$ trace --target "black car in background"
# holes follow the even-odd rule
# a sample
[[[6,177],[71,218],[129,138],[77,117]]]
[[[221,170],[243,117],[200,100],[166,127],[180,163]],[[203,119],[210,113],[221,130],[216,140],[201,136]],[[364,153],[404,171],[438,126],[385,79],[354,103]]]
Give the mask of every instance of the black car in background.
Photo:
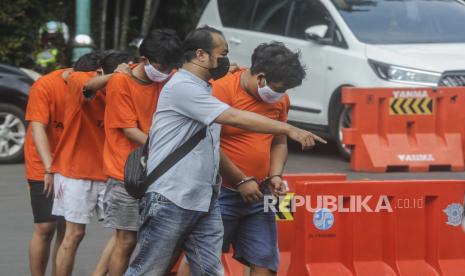
[[[29,90],[34,81],[34,76],[26,70],[4,64],[0,64],[0,163],[15,163],[23,160],[24,144],[26,134],[27,124],[24,117],[28,98]]]

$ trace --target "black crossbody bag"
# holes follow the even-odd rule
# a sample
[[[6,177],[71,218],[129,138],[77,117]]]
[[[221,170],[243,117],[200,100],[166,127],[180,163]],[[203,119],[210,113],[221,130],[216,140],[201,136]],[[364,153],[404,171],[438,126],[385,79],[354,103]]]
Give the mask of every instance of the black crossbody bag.
[[[130,195],[136,199],[141,199],[145,194],[150,185],[153,183],[184,157],[198,145],[200,141],[206,137],[207,126],[205,126],[164,159],[148,176],[147,173],[147,166],[148,156],[149,138],[144,145],[132,151],[129,155],[126,161],[124,171],[124,186],[129,195]]]

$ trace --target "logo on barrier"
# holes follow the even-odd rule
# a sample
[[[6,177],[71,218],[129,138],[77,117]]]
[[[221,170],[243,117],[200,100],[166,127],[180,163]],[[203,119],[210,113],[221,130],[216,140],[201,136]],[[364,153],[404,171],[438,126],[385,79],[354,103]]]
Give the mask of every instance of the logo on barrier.
[[[433,99],[429,97],[417,98],[404,98],[398,97],[400,98],[390,98],[389,105],[389,115],[429,115],[433,114]]]
[[[294,220],[293,213],[292,204],[294,196],[294,193],[288,193],[280,200],[276,203],[276,220],[285,221],[292,221]]]
[[[401,91],[397,90],[392,92],[394,93],[393,94],[394,98],[427,98],[428,96],[428,91],[426,90],[404,90],[406,91],[399,90]]]
[[[327,230],[331,228],[333,226],[334,222],[334,215],[327,208],[323,208],[314,213],[313,219],[313,223],[316,228],[320,230]]]
[[[446,224],[457,227],[461,225],[464,211],[464,207],[461,204],[455,203],[451,204],[449,204],[446,209],[443,210],[444,214],[445,212],[448,217],[448,221],[446,223]]]
[[[401,161],[412,162],[426,162],[435,161],[435,159],[433,155],[431,154],[398,154],[398,159]]]

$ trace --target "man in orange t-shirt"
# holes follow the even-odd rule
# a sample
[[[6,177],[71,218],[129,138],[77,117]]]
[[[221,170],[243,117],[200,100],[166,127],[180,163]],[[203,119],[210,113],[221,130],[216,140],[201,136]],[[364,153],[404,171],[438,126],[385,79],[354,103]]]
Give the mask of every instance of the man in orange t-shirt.
[[[60,140],[64,127],[64,98],[69,91],[64,78],[73,71],[79,71],[96,70],[88,66],[91,61],[90,56],[84,56],[77,61],[73,68],[57,70],[38,79],[31,88],[26,113],[26,120],[30,123],[27,131],[25,143],[25,159],[26,177],[29,184],[32,208],[35,226],[29,249],[31,275],[44,275],[48,262],[51,242],[56,231],[57,235],[52,256],[53,267],[51,275],[56,275],[54,267],[56,254],[62,240],[65,230],[65,225],[63,217],[52,215],[53,197],[53,176],[50,169],[55,148]]]
[[[105,137],[104,128],[105,93],[103,89],[96,91],[91,91],[87,85],[92,78],[98,75],[96,71],[91,72],[74,72],[66,80],[70,92],[65,96],[64,106],[66,110],[64,117],[65,128],[60,141],[56,148],[55,155],[52,163],[51,170],[54,174],[54,182],[55,196],[52,213],[56,215],[64,216],[66,223],[66,230],[63,242],[58,251],[56,271],[58,275],[71,275],[77,249],[84,235],[86,226],[94,214],[103,219],[103,196],[105,189],[106,176],[103,172],[103,145]],[[96,59],[95,67],[100,67],[100,59]]]
[[[115,74],[109,81],[106,88],[107,94],[107,102],[104,121],[106,138],[104,146],[104,172],[108,178],[104,200],[105,212],[105,227],[115,229],[116,235],[116,243],[110,261],[110,275],[122,275],[128,266],[129,259],[137,241],[137,232],[139,228],[139,208],[138,201],[130,196],[126,191],[123,184],[124,176],[124,165],[130,152],[146,142],[148,134],[157,105],[159,95],[163,86],[169,78],[171,72],[179,65],[182,55],[182,44],[175,31],[169,30],[153,30],[144,40],[139,49],[141,57],[141,62],[133,66],[130,74]]]
[[[273,212],[265,212],[263,196],[271,193],[278,196],[286,193],[282,177],[288,153],[286,136],[254,133],[229,126],[223,126],[221,134],[221,151],[220,172],[223,178],[223,185],[220,197],[220,203],[224,228],[223,251],[228,251],[231,243],[234,249],[234,257],[243,264],[251,267],[251,275],[276,275],[279,264],[276,223]],[[245,70],[231,74],[213,83],[213,95],[233,108],[254,112],[272,119],[286,122],[290,104],[286,90],[299,86],[306,75],[305,70],[299,60],[299,54],[291,51],[281,43],[274,42],[269,44],[262,44],[256,48],[252,56],[252,64],[250,69]]]
[[[34,222],[34,231],[29,247],[29,252],[31,275],[44,275],[47,266],[51,243],[56,230],[57,235],[52,260],[54,264],[56,252],[62,240],[65,228],[62,217],[52,215],[53,194],[50,188],[53,183],[53,177],[50,173],[50,167],[54,149],[60,138],[63,130],[63,99],[68,89],[61,75],[73,69],[60,69],[52,72],[38,79],[31,88],[26,113],[26,119],[30,123],[27,131],[24,150],[26,175],[29,186]]]

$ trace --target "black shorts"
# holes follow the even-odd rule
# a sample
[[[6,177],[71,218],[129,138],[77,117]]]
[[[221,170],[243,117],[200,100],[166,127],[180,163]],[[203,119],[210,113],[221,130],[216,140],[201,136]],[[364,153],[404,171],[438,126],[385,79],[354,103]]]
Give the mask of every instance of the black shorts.
[[[34,223],[54,222],[58,220],[63,220],[64,218],[60,216],[56,216],[52,215],[53,199],[53,195],[47,197],[43,192],[44,186],[44,182],[40,181],[28,180],[30,191],[31,205],[34,219]]]

